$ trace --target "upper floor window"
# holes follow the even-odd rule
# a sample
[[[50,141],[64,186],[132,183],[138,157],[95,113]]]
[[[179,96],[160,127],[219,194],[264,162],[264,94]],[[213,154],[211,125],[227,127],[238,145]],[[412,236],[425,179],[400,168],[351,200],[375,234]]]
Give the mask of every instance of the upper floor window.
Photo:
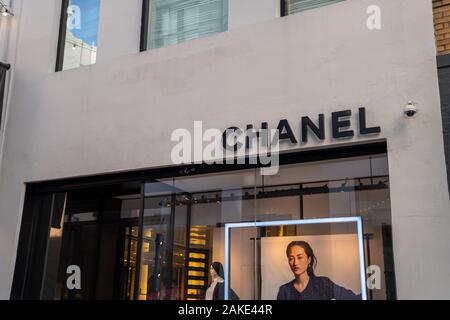
[[[183,42],[189,40],[199,38],[228,30],[228,0],[144,0],[143,24],[141,50],[145,50]]]
[[[283,15],[288,15],[307,10],[312,9],[331,4],[343,1],[345,0],[281,0],[282,2],[282,11]]]
[[[62,0],[62,13],[61,17],[56,70],[58,71],[76,68],[85,65],[90,65],[96,62],[100,0]]]

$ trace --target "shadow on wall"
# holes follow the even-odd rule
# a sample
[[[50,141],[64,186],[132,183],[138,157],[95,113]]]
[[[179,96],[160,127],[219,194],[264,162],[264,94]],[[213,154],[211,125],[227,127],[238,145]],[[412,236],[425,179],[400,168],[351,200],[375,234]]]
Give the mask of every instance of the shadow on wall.
[[[447,177],[449,192],[450,194],[450,54],[446,54],[448,55],[438,56],[438,72],[441,102],[442,121],[443,129],[444,146],[445,150],[447,173]]]

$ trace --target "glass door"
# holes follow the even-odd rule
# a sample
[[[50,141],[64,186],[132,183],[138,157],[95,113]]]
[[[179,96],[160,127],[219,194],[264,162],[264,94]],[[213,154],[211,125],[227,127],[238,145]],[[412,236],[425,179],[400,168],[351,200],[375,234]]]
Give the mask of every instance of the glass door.
[[[144,206],[142,234],[142,242],[140,258],[140,270],[138,300],[179,300],[185,298],[186,253],[187,229],[187,210],[180,197],[176,195],[177,192],[173,186],[172,180],[165,181],[149,182],[145,184]]]

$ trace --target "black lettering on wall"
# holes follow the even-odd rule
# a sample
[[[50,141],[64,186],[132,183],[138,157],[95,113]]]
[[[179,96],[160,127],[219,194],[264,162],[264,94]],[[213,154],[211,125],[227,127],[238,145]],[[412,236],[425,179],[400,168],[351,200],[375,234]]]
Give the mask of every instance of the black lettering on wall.
[[[285,119],[281,120],[280,119],[277,129],[279,132],[279,141],[289,139],[291,143],[297,143],[297,141],[288,121]]]
[[[352,130],[340,130],[342,129],[349,128],[351,125],[351,121],[348,119],[344,120],[340,118],[346,117],[350,117],[351,115],[351,110],[345,110],[343,111],[333,112],[332,115],[332,126],[333,138],[338,139],[338,138],[353,137],[354,135],[354,131]]]
[[[302,117],[301,120],[301,126],[302,142],[306,143],[308,140],[308,128],[315,134],[318,139],[323,140],[325,139],[325,131],[324,118],[324,114],[319,114],[319,122],[318,126],[308,117]]]
[[[360,108],[359,109],[359,132],[361,135],[370,134],[374,134],[382,132],[379,126],[373,127],[367,127],[366,118],[366,111],[364,107]]]

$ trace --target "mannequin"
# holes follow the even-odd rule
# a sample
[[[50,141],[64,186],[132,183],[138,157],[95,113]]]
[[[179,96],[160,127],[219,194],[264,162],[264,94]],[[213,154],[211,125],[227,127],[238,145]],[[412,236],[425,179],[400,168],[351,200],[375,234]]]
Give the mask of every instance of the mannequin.
[[[209,269],[211,277],[211,283],[206,292],[205,300],[213,300],[214,292],[216,287],[218,283],[223,283],[224,281],[223,277],[218,274],[223,274],[223,270],[224,269],[220,270],[221,264],[218,262],[214,262],[210,267]]]
[[[210,267],[211,283],[206,292],[205,300],[224,300],[224,272],[222,264],[219,262],[214,262]],[[234,291],[230,288],[229,298],[232,300],[239,300],[239,298]]]

